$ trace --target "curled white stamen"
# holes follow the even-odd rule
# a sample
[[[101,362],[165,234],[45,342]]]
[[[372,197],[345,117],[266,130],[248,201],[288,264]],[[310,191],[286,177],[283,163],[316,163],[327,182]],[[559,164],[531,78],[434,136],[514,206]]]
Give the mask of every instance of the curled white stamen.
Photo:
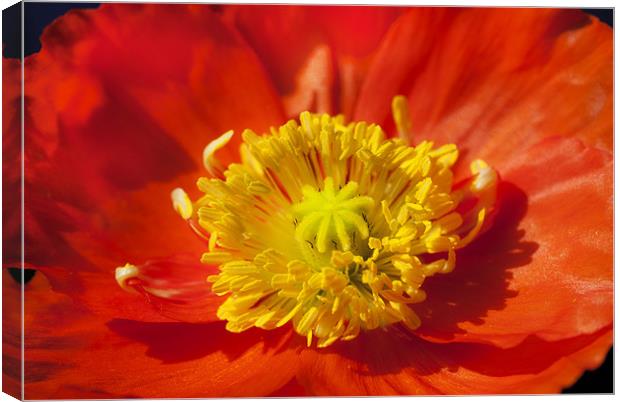
[[[214,177],[223,178],[223,173],[225,169],[223,165],[215,156],[216,151],[224,147],[231,139],[234,133],[233,129],[228,131],[209,143],[203,150],[203,164],[207,171]]]
[[[117,282],[122,289],[126,291],[132,292],[135,290],[127,284],[128,280],[137,277],[139,273],[139,269],[134,265],[128,263],[123,266],[116,268],[115,274],[115,278]]]
[[[495,204],[496,196],[496,192],[498,180],[498,175],[496,171],[485,162],[481,160],[476,160],[471,163],[470,168],[471,172],[476,176],[470,186],[471,191],[476,194],[480,199],[480,203],[481,207],[488,208]]]
[[[192,216],[193,212],[193,208],[192,203],[188,195],[183,189],[179,188],[175,188],[171,193],[171,197],[174,209],[178,212],[181,217],[186,220]]]
[[[472,184],[473,190],[480,192],[485,190],[496,185],[497,179],[497,172],[482,160],[474,160],[471,165],[471,170],[476,176]]]

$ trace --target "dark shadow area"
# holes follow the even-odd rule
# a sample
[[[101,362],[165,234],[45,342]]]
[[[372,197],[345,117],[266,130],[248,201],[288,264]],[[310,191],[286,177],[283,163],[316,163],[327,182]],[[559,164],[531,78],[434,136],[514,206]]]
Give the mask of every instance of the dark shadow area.
[[[484,325],[484,318],[490,310],[502,310],[505,306],[506,300],[516,296],[517,292],[508,289],[512,275],[511,271],[528,264],[539,246],[535,243],[523,240],[524,232],[518,228],[519,223],[525,215],[527,208],[527,197],[524,192],[511,183],[501,182],[498,188],[498,211],[493,223],[491,229],[465,248],[457,253],[455,270],[447,275],[436,275],[427,279],[422,287],[427,292],[427,300],[415,307],[422,320],[422,325],[418,331],[419,335],[442,339],[447,341],[453,339],[455,334],[464,333],[459,327],[459,323],[470,322],[476,325]]]
[[[22,270],[20,268],[14,268],[10,267],[9,266],[8,271],[12,279],[17,283],[22,283],[22,276],[21,272]],[[23,272],[24,270],[23,279],[23,283],[26,284],[31,281],[34,277],[37,271],[33,269],[24,268]]]
[[[41,50],[40,36],[44,28],[49,25],[52,21],[61,16],[71,9],[90,9],[99,7],[99,3],[73,3],[63,2],[59,3],[49,2],[44,3],[34,2],[26,2],[24,5],[24,57]],[[20,58],[21,48],[21,3],[17,3],[3,11],[3,56],[9,58]]]
[[[2,11],[2,22],[3,20],[2,33],[3,57],[12,58],[19,58],[20,56],[22,44],[21,43],[21,33],[22,29],[21,24],[22,6],[21,1],[7,8]]]
[[[332,360],[331,369],[335,373],[339,369],[350,371],[360,376],[371,377],[379,375],[408,373],[414,377],[432,375],[443,369],[455,370],[456,367],[452,361],[443,360],[436,355],[435,350],[445,350],[446,344],[428,342],[410,333],[403,325],[393,325],[383,329],[377,329],[370,331],[361,331],[357,337],[348,341],[339,341],[326,348],[319,348],[313,346],[317,361],[324,357],[327,361]],[[337,355],[337,359],[329,359],[329,355]]]
[[[142,322],[123,319],[115,319],[106,323],[109,329],[121,336],[148,346],[147,355],[166,363],[175,363],[199,359],[217,351],[223,352],[231,361],[244,354],[250,348],[259,343],[263,343],[263,350],[276,354],[287,347],[288,342],[281,343],[288,335],[290,328],[283,328],[271,331],[254,328],[238,334],[230,332],[225,329],[225,323],[221,321],[203,324],[197,324],[177,322],[164,323]]]
[[[605,360],[599,368],[593,371],[586,371],[582,377],[572,386],[564,390],[563,393],[573,394],[574,393],[592,393],[596,394],[603,393],[614,393],[613,372],[614,372],[613,355],[614,348],[612,347],[606,356]]]
[[[529,336],[521,343],[513,348],[505,349],[489,345],[479,344],[453,343],[445,345],[431,346],[437,349],[436,354],[441,355],[455,357],[455,362],[458,366],[490,377],[500,377],[541,373],[559,361],[562,357],[570,355],[588,347],[601,336],[608,332],[609,328],[605,328],[595,333],[558,341],[546,341],[534,336]]]
[[[599,20],[613,28],[614,26],[614,8],[584,8],[583,11],[598,18]]]

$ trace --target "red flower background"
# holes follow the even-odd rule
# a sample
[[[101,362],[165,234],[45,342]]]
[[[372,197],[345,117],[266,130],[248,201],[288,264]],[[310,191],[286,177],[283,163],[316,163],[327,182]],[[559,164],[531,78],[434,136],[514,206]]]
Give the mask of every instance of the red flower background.
[[[42,35],[42,51],[25,59],[25,263],[38,272],[25,286],[25,398],[162,397],[515,393],[555,393],[601,363],[612,342],[613,276],[612,267],[612,29],[577,10],[354,7],[143,5],[110,4],[90,11],[73,11],[53,23]],[[349,120],[377,122],[391,133],[390,102],[396,93],[408,96],[415,142],[457,143],[462,152],[457,170],[482,157],[500,172],[497,218],[487,232],[458,254],[455,272],[426,280],[427,300],[416,307],[423,324],[414,336],[396,327],[362,333],[358,338],[322,349],[309,348],[287,327],[272,331],[253,329],[240,334],[228,333],[214,313],[222,299],[210,294],[205,278],[217,269],[199,263],[203,247],[169,205],[169,192],[177,186],[190,190],[201,173],[201,150],[210,140],[230,129],[263,132],[306,110],[345,114]],[[3,59],[3,267],[20,267],[20,162],[19,61]],[[20,395],[20,317],[15,305],[20,289],[3,269],[3,391]],[[143,292],[143,297],[121,291],[114,279],[114,268],[129,261],[182,292],[171,300]]]

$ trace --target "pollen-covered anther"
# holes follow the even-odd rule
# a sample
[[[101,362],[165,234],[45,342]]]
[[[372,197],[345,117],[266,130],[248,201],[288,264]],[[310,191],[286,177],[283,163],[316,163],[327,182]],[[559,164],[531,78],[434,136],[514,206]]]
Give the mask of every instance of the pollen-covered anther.
[[[361,332],[400,324],[413,331],[423,324],[415,311],[415,304],[425,300],[424,282],[430,275],[450,273],[457,265],[456,250],[474,240],[493,204],[497,178],[495,171],[479,160],[472,167],[472,178],[455,187],[451,169],[458,159],[458,149],[452,144],[437,147],[427,140],[411,146],[401,138],[387,139],[381,127],[363,122],[345,123],[343,117],[303,112],[297,122],[292,120],[261,137],[248,129],[242,135],[241,162],[224,168],[212,155],[233,135],[227,133],[205,149],[205,165],[213,177],[198,179],[198,188],[204,195],[187,208],[185,194],[178,191],[173,198],[175,208],[192,223],[198,226],[209,244],[201,261],[219,266],[219,273],[208,278],[215,293],[227,297],[218,310],[218,318],[227,321],[227,330],[238,332],[254,327],[269,329],[290,325],[311,344],[325,347],[337,341],[355,339]],[[409,135],[411,126],[405,98],[399,97],[392,104],[400,136]]]

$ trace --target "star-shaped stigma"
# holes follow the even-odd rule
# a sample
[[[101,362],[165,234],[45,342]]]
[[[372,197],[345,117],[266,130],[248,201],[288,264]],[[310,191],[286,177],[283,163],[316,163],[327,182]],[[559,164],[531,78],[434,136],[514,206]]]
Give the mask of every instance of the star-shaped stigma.
[[[327,177],[324,181],[323,191],[307,186],[302,187],[303,201],[293,206],[293,214],[298,221],[295,234],[297,240],[310,242],[315,245],[318,252],[323,253],[330,249],[330,243],[335,246],[338,242],[342,251],[350,251],[357,232],[362,240],[369,237],[368,224],[364,213],[374,206],[374,201],[371,197],[358,195],[358,182],[351,181],[339,189],[335,187],[333,178]]]

